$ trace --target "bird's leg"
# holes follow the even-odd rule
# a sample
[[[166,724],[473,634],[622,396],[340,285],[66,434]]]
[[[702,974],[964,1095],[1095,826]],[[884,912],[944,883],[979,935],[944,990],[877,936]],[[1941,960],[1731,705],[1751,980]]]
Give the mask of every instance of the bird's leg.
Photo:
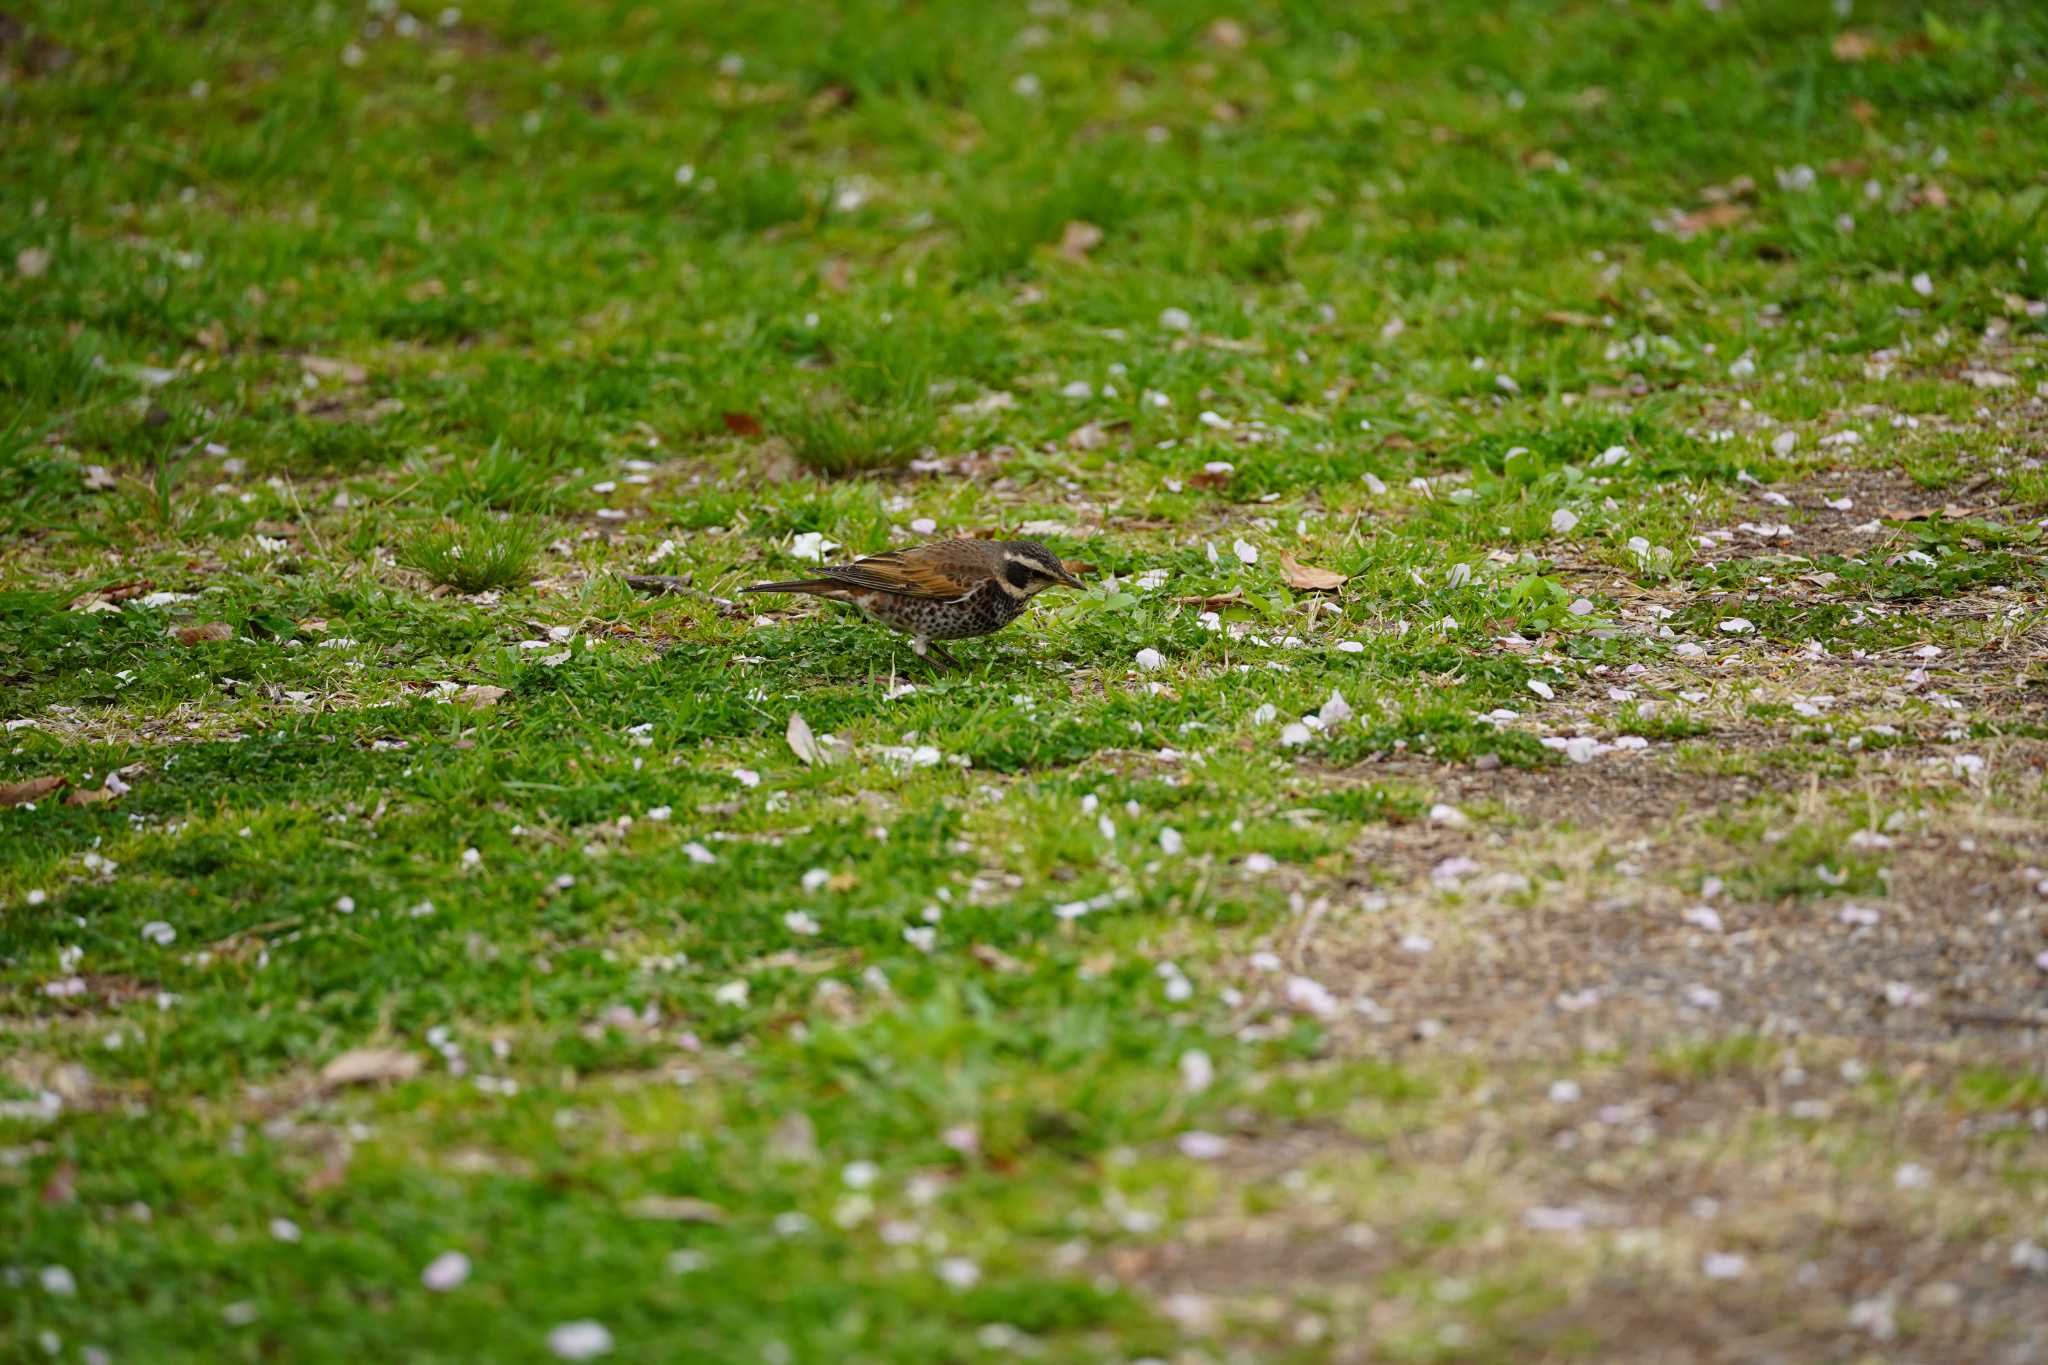
[[[944,671],[949,668],[957,667],[957,661],[941,646],[921,635],[913,635],[911,639],[911,648],[914,654],[928,663],[937,671]]]

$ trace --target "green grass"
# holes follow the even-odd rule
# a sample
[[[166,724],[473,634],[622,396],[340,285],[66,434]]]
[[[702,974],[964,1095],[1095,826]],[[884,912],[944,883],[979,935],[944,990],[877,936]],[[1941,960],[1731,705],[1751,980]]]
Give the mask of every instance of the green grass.
[[[469,594],[520,586],[530,581],[535,559],[544,538],[542,528],[532,522],[473,519],[463,522],[450,522],[420,531],[407,540],[398,557],[399,563],[424,574],[435,582]]]
[[[1238,1177],[1172,1153],[1187,1129],[1407,1141],[1490,1081],[1445,1056],[1360,1052],[1355,1018],[1282,1008],[1252,954],[1377,925],[1369,894],[1420,887],[1453,851],[1431,811],[1457,777],[1539,794],[1500,835],[1604,827],[1627,802],[1587,809],[1567,739],[1638,737],[1722,776],[1891,756],[1918,775],[2027,725],[1949,677],[1826,711],[1778,684],[1812,642],[1913,668],[1919,647],[2019,661],[2041,611],[2037,385],[2043,383],[2048,17],[2026,3],[1648,4],[1467,0],[1376,7],[601,4],[477,0],[441,7],[30,0],[0,64],[0,720],[0,786],[52,774],[111,800],[0,808],[0,1358],[79,1360],[539,1359],[557,1323],[603,1321],[624,1360],[952,1361],[1007,1358],[1022,1335],[1052,1360],[1331,1359],[1344,1340],[1252,1313],[1207,1340],[1120,1262],[1237,1200]],[[1033,536],[1092,570],[939,677],[853,617],[732,592],[802,571],[807,532],[854,554],[974,531]],[[1376,1159],[1356,1197],[1421,1201],[1387,1229],[1389,1303],[1472,1277],[1471,1323],[1416,1306],[1382,1338],[1402,1358],[1514,1358],[1562,1293],[1516,1257],[1474,1250],[1518,1213],[1416,1195],[1450,1167]],[[1903,524],[1853,554],[1772,540],[1730,562],[1696,537],[1762,516],[1752,480],[1791,490],[1856,466],[1976,510]],[[1773,902],[1883,893],[1879,856],[1840,857],[1841,822],[1731,800],[1711,821],[1731,895]],[[325,1087],[321,1068],[359,1047],[396,1048],[422,1067],[390,1086]],[[1744,1035],[1645,1047],[1706,1078],[1751,1061]],[[1745,175],[1739,218],[1689,235],[1657,227]],[[784,739],[792,712],[849,746],[840,763],[802,764]],[[1281,554],[1349,577],[1330,598],[1290,591]],[[1955,1101],[1979,1108],[2034,1091],[1990,1066]],[[420,1274],[444,1250],[471,1257],[469,1283],[438,1294]],[[713,1222],[640,1217],[649,1199],[713,1203]],[[686,577],[689,592],[648,599],[623,575]],[[1670,890],[1703,865],[1680,857],[1641,874]],[[1868,61],[1834,55],[1844,26],[1882,45]],[[1998,790],[2023,824],[2039,793]],[[1887,723],[1857,759],[1838,739]]]

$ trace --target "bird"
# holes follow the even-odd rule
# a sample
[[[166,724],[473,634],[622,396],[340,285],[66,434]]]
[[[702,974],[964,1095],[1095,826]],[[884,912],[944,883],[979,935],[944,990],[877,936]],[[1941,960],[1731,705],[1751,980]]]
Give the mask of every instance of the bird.
[[[955,538],[889,551],[823,569],[812,577],[754,584],[739,590],[743,593],[785,593],[810,595],[850,604],[884,626],[910,636],[913,653],[951,669],[958,661],[937,642],[993,634],[1016,619],[1034,595],[1053,586],[1079,588],[1085,586],[1046,545],[1033,541]]]

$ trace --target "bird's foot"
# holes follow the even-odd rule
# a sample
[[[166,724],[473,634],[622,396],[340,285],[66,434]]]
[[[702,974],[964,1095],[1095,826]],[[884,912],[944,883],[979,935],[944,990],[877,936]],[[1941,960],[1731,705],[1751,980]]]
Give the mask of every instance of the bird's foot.
[[[924,637],[914,636],[911,641],[912,652],[932,666],[935,671],[945,671],[959,668],[958,661],[942,646]]]

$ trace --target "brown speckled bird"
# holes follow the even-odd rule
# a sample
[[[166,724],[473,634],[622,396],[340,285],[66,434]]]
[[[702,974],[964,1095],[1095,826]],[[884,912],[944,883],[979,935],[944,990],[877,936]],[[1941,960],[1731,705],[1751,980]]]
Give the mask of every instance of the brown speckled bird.
[[[1051,586],[1082,587],[1052,551],[1037,542],[961,538],[924,544],[822,569],[813,577],[751,585],[743,593],[770,592],[808,594],[850,604],[889,628],[910,635],[912,651],[953,667],[957,661],[934,642],[992,634],[1016,619],[1032,596]]]

